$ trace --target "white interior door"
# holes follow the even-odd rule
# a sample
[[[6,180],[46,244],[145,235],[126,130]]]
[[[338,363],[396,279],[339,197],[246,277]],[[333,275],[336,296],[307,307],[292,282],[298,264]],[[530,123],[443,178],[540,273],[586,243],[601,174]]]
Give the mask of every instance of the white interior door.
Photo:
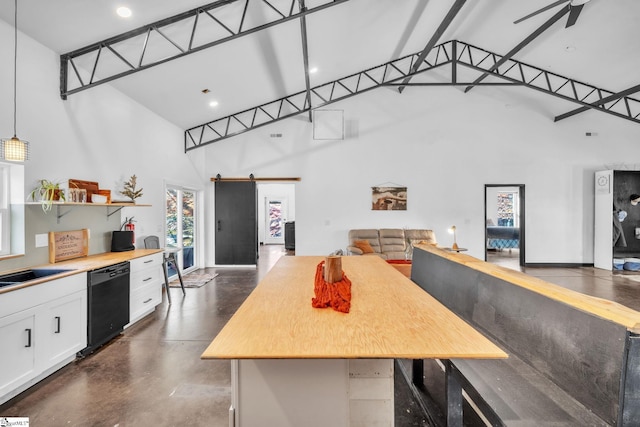
[[[265,199],[265,244],[284,244],[284,224],[287,220],[288,212],[288,197],[268,196]]]
[[[613,261],[613,248],[612,244],[613,236],[612,216],[613,206],[613,170],[595,172],[595,216],[594,221],[595,225],[594,236],[594,267],[612,271]]]

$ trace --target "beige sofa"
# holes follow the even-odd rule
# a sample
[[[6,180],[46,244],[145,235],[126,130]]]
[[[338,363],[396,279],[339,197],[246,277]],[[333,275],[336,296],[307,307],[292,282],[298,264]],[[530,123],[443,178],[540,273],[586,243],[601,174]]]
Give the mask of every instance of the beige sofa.
[[[393,260],[403,260],[412,258],[413,247],[412,244],[417,243],[424,243],[437,244],[435,235],[432,230],[420,229],[353,229],[348,232],[349,243],[347,250],[349,255],[368,255],[379,256],[384,259]],[[369,253],[365,253],[362,249],[357,246],[364,246],[356,242],[368,241],[373,252]]]

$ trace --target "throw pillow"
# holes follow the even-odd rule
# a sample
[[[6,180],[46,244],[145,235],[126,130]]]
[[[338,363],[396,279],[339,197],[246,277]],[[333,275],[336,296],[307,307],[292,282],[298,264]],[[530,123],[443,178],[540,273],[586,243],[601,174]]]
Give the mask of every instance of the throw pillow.
[[[374,253],[374,251],[369,241],[367,240],[356,240],[352,245],[360,249],[364,254],[369,253]]]

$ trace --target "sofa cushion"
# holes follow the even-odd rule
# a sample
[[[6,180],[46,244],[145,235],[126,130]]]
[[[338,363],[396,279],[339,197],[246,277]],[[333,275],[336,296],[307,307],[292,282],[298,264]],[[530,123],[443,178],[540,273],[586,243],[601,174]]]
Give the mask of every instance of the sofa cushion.
[[[349,231],[349,246],[354,247],[353,243],[357,240],[368,240],[371,246],[375,253],[381,253],[379,238],[377,229],[353,229]]]
[[[379,231],[381,250],[382,253],[387,254],[388,259],[405,259],[405,252],[406,244],[403,229],[380,229]]]
[[[371,253],[375,252],[368,240],[357,240],[353,242],[353,246],[361,250],[363,254]]]
[[[436,238],[433,230],[417,229],[405,229],[405,236],[408,241],[414,243],[427,243],[435,245],[437,244]]]

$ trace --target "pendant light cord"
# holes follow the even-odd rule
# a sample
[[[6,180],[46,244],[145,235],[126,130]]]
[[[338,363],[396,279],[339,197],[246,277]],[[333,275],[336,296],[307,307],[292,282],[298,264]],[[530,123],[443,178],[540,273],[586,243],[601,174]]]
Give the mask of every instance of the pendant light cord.
[[[18,14],[17,11],[17,7],[18,0],[15,0],[14,17],[14,101],[14,106],[14,139],[17,135],[16,129],[17,117],[17,57],[17,18]]]

